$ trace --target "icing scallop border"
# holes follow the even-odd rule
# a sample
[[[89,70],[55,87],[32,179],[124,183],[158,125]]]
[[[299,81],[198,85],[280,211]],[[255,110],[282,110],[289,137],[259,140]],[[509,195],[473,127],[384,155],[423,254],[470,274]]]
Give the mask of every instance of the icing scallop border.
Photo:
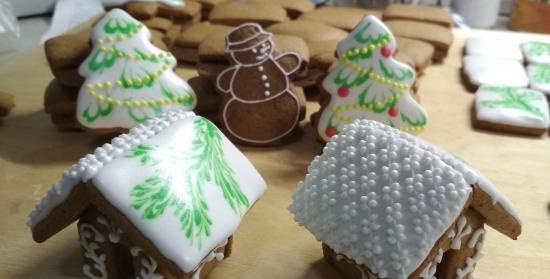
[[[31,229],[47,217],[52,210],[65,201],[75,187],[81,182],[86,182],[94,176],[102,167],[121,155],[125,152],[133,148],[142,142],[155,136],[169,127],[175,122],[184,119],[196,116],[193,112],[178,110],[167,112],[156,118],[151,119],[142,124],[131,129],[127,134],[123,134],[115,138],[109,143],[95,149],[93,154],[89,154],[82,158],[75,164],[64,172],[62,178],[52,186],[45,197],[36,205],[34,210],[30,214],[27,224]]]

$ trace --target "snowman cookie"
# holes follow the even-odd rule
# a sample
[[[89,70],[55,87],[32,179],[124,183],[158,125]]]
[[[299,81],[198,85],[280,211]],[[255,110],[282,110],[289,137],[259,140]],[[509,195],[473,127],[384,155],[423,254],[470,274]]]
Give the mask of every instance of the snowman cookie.
[[[297,126],[301,117],[304,104],[290,88],[290,76],[299,69],[301,62],[300,56],[293,52],[285,52],[276,56],[273,55],[274,46],[272,34],[264,31],[258,24],[247,23],[241,25],[229,33],[226,38],[226,53],[232,65],[218,75],[216,82],[217,90],[221,93],[223,100],[220,113],[221,122],[224,128],[233,139],[245,144],[260,145],[267,145],[276,143],[288,136]]]

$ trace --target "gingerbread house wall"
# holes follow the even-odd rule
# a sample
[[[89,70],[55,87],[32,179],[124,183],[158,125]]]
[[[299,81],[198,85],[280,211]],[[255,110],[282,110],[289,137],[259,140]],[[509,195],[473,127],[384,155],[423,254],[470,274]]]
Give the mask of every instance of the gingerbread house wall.
[[[89,278],[106,278],[110,279],[143,278],[156,278],[161,275],[165,279],[195,279],[205,278],[209,273],[217,265],[217,261],[213,260],[206,261],[196,271],[178,276],[171,274],[168,270],[164,270],[157,262],[157,261],[145,253],[142,248],[132,243],[116,225],[103,214],[94,206],[90,206],[84,212],[79,219],[78,226],[79,237],[84,261],[82,269],[83,273]],[[232,237],[230,237],[224,246],[216,248],[212,253],[219,253],[223,254],[224,258],[229,256],[231,252],[232,242]],[[194,276],[195,272],[199,272],[198,276]]]
[[[484,235],[484,218],[475,210],[467,208],[455,222],[451,225],[449,229],[436,243],[432,251],[425,260],[414,273],[409,276],[408,279],[414,279],[418,278],[427,279],[457,279],[468,278],[468,276],[474,269],[476,264],[480,257],[480,252]],[[363,265],[358,265],[351,259],[341,254],[337,253],[327,245],[323,243],[323,253],[326,261],[335,267],[348,278],[353,279],[380,279],[377,275],[370,271],[369,268]]]

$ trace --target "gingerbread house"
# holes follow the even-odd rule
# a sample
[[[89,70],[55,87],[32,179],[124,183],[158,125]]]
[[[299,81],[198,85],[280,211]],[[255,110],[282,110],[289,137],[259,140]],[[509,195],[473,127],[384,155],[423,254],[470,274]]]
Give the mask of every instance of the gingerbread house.
[[[419,278],[458,279],[470,277],[481,254],[486,224],[514,240],[521,234],[521,222],[510,201],[489,181],[462,161],[430,144],[415,137],[377,122],[368,120],[359,120],[345,126],[341,134],[332,138],[323,150],[323,154],[315,158],[304,181],[300,183],[290,208],[297,222],[313,233],[318,240],[322,241],[325,259],[350,278],[387,278],[392,279]]]
[[[230,254],[232,236],[244,215],[265,191],[266,185],[262,177],[242,153],[209,121],[190,112],[176,111],[151,120],[114,139],[83,158],[64,173],[62,179],[55,184],[30,215],[29,224],[35,241],[42,242],[77,220],[84,260],[83,273],[90,278],[203,278],[214,265]]]

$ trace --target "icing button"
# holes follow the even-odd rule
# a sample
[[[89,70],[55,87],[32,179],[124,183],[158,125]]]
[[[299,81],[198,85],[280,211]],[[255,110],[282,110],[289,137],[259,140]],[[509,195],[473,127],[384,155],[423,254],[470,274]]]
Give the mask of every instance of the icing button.
[[[270,83],[269,82],[265,82],[267,83],[264,83],[264,87],[269,88],[270,87]]]
[[[264,82],[265,81],[269,78],[265,75],[262,75],[261,78]]]
[[[270,96],[271,95],[270,91],[265,91],[264,94],[266,96]]]
[[[263,71],[264,69],[264,67],[263,66],[259,66],[258,69],[259,71]]]

